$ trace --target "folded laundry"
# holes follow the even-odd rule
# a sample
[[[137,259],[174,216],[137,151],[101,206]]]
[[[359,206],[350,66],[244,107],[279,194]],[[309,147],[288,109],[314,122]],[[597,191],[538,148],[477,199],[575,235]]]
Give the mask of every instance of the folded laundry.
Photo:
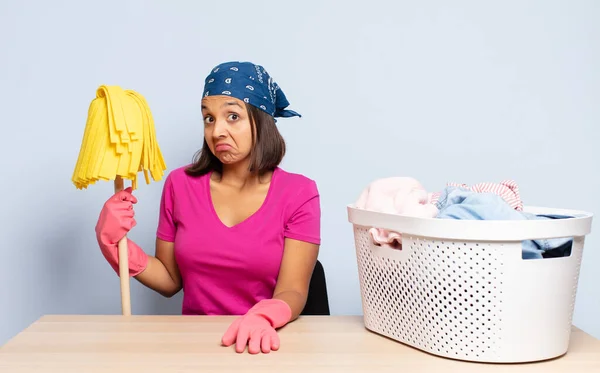
[[[377,212],[388,213],[416,217],[425,217],[432,218],[437,215],[438,209],[434,204],[430,203],[430,196],[420,182],[413,178],[407,177],[391,177],[376,180],[370,183],[362,192],[355,204],[356,208],[364,209]],[[396,248],[401,248],[401,233],[378,228],[372,228],[368,231],[376,244]]]
[[[483,193],[475,192],[465,187],[449,186],[443,190],[437,203],[439,210],[437,218],[444,219],[495,220],[541,220],[561,218],[569,218],[568,216],[548,215],[537,215],[530,213],[516,210],[500,195],[492,193]],[[560,256],[569,255],[572,242],[572,238],[554,238],[548,239],[525,240],[522,244],[523,248],[523,259],[543,258],[546,252],[553,256]]]

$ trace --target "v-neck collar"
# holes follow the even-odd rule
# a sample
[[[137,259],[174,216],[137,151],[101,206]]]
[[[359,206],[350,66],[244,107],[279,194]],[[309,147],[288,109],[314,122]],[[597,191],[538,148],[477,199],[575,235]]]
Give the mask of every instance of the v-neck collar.
[[[260,207],[252,214],[242,221],[232,226],[225,225],[217,213],[212,199],[211,186],[211,178],[213,171],[209,172],[206,179],[206,192],[208,201],[211,211],[213,217],[220,225],[226,229],[230,230],[235,229],[246,224],[249,224],[252,220],[256,219],[256,216],[264,209],[268,202],[272,193],[279,169],[279,167],[276,167],[273,172],[270,183],[268,191],[266,196]]]

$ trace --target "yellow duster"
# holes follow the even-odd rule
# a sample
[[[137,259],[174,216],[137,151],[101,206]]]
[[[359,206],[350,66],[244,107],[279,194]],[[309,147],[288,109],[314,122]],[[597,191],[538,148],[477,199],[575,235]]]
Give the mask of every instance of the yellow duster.
[[[155,181],[161,180],[166,169],[166,165],[156,139],[153,117],[144,97],[133,90],[124,90],[118,86],[101,85],[96,92],[96,98],[91,101],[79,155],[72,178],[73,183],[77,189],[84,189],[100,180],[114,180],[115,193],[124,189],[123,179],[131,180],[132,188],[138,188],[137,176],[139,172],[143,171],[146,183],[150,184],[150,176]],[[118,244],[119,256],[119,272],[121,284],[122,311],[124,315],[131,315],[127,247],[127,240],[125,236]]]

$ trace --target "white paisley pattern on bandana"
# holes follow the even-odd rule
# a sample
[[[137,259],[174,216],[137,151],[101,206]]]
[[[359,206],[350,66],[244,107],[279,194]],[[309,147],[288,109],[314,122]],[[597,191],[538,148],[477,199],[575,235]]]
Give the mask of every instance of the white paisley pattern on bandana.
[[[219,65],[212,69],[212,72],[206,77],[203,95],[205,97],[212,95],[225,95],[237,98],[260,109],[274,117],[291,117],[296,116],[301,117],[300,113],[287,109],[289,103],[284,93],[278,85],[262,66],[247,62],[227,62]]]

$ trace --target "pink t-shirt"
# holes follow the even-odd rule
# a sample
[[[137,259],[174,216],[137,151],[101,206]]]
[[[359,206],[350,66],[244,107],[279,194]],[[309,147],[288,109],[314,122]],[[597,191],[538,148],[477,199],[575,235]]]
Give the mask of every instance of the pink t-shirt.
[[[174,243],[175,256],[182,278],[184,296],[182,310],[183,315],[243,315],[260,300],[272,297],[279,271],[286,237],[320,245],[320,198],[316,183],[305,176],[287,172],[279,168],[275,169],[265,201],[258,211],[242,222],[230,228],[221,222],[213,206],[210,191],[210,173],[197,177],[188,176],[182,167],[171,171],[165,181],[161,201],[157,235],[160,239]]]

